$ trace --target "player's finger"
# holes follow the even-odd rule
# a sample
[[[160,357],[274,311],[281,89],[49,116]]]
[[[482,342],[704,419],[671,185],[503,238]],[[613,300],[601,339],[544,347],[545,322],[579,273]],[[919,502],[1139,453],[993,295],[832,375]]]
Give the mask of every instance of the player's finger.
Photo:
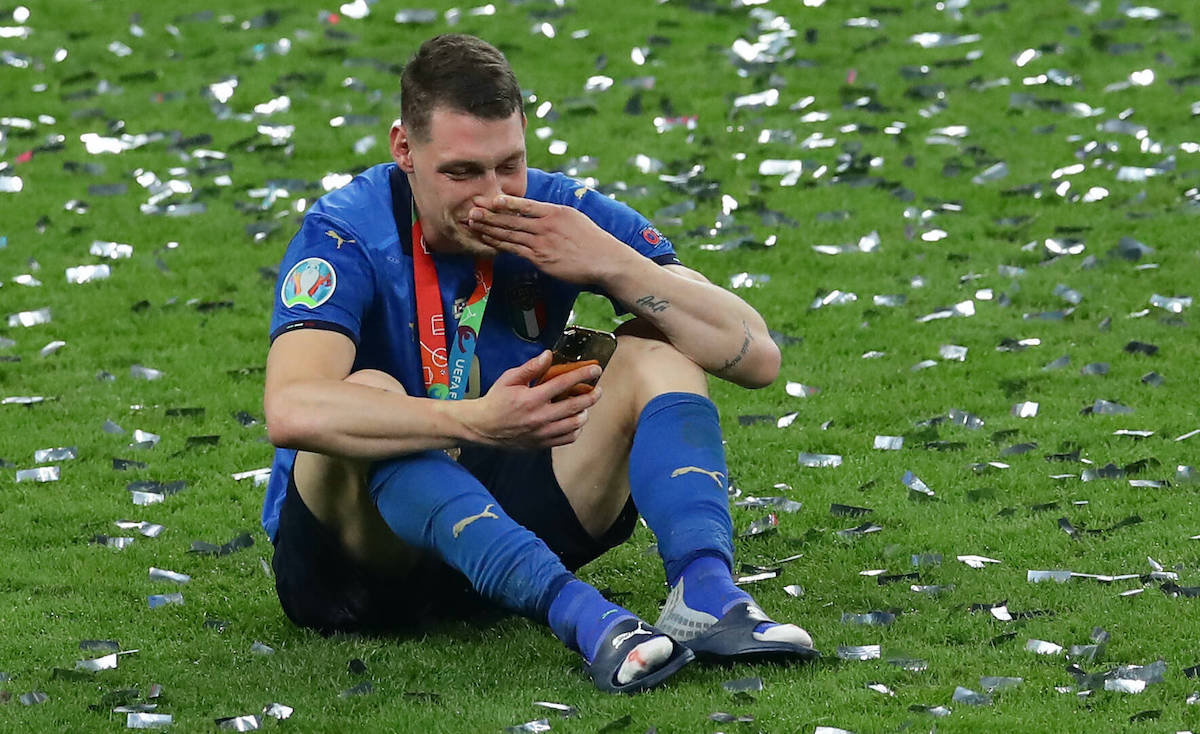
[[[587,382],[592,382],[600,378],[602,371],[598,365],[594,364],[564,372],[543,382],[535,388],[543,392],[545,399],[549,400],[566,392],[574,385]]]
[[[487,207],[496,211],[506,211],[528,217],[544,216],[549,209],[548,204],[529,199],[505,194],[499,194],[492,201],[492,205]]]
[[[484,244],[506,253],[515,255],[532,262],[533,256],[533,250],[525,245],[496,238],[484,232],[478,231],[474,232]]]
[[[532,242],[534,235],[524,230],[514,229],[492,224],[479,220],[471,220],[470,225],[472,231],[484,235],[488,235],[495,239],[525,246],[529,246]]]
[[[548,350],[544,350],[536,356],[522,364],[505,371],[496,380],[496,384],[513,385],[527,385],[547,370],[552,359],[552,353]]]
[[[473,225],[480,223],[507,230],[534,233],[540,222],[535,218],[498,212],[480,207],[473,207],[468,214],[468,221]]]

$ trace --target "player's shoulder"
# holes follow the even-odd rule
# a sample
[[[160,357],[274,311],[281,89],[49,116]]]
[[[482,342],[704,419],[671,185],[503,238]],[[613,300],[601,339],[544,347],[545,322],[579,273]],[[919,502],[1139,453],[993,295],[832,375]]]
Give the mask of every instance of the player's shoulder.
[[[365,249],[376,250],[392,245],[398,240],[393,207],[394,163],[385,163],[368,168],[357,175],[346,185],[322,195],[305,214],[305,224],[319,230],[330,229],[345,242],[353,240]],[[407,200],[407,195],[400,198]]]

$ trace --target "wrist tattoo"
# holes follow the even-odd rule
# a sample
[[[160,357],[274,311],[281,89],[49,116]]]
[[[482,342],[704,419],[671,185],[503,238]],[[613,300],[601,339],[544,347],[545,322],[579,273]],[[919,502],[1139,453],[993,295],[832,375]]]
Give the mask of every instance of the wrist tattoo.
[[[721,367],[716,370],[717,374],[725,373],[740,363],[747,353],[753,340],[753,337],[747,323],[744,320],[742,323],[744,331],[744,341],[738,353],[724,363]]]
[[[634,303],[651,312],[658,313],[667,310],[670,306],[669,300],[665,299],[657,299],[652,295],[647,295],[637,299]]]

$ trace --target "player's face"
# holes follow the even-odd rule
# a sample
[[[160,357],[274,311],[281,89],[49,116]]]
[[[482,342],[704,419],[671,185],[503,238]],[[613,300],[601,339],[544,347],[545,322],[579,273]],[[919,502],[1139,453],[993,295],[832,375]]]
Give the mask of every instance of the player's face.
[[[468,214],[477,197],[490,198],[501,193],[516,196],[525,195],[527,180],[524,114],[519,110],[504,120],[487,120],[441,106],[435,108],[431,116],[428,141],[410,137],[402,125],[392,128],[391,145],[394,159],[408,177],[418,209],[424,237],[430,249],[442,252],[458,252],[476,256],[493,257],[497,251],[480,241],[468,226]]]

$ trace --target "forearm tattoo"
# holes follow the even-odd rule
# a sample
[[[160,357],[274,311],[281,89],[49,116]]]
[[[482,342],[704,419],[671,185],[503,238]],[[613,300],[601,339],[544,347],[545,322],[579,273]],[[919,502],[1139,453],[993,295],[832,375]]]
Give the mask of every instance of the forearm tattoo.
[[[753,339],[753,337],[747,323],[744,320],[742,323],[744,331],[744,341],[738,353],[724,363],[721,367],[716,370],[717,374],[726,373],[740,363],[748,352]]]
[[[670,306],[670,301],[666,299],[657,299],[652,295],[647,295],[637,299],[634,303],[653,313],[659,313],[667,310]]]

